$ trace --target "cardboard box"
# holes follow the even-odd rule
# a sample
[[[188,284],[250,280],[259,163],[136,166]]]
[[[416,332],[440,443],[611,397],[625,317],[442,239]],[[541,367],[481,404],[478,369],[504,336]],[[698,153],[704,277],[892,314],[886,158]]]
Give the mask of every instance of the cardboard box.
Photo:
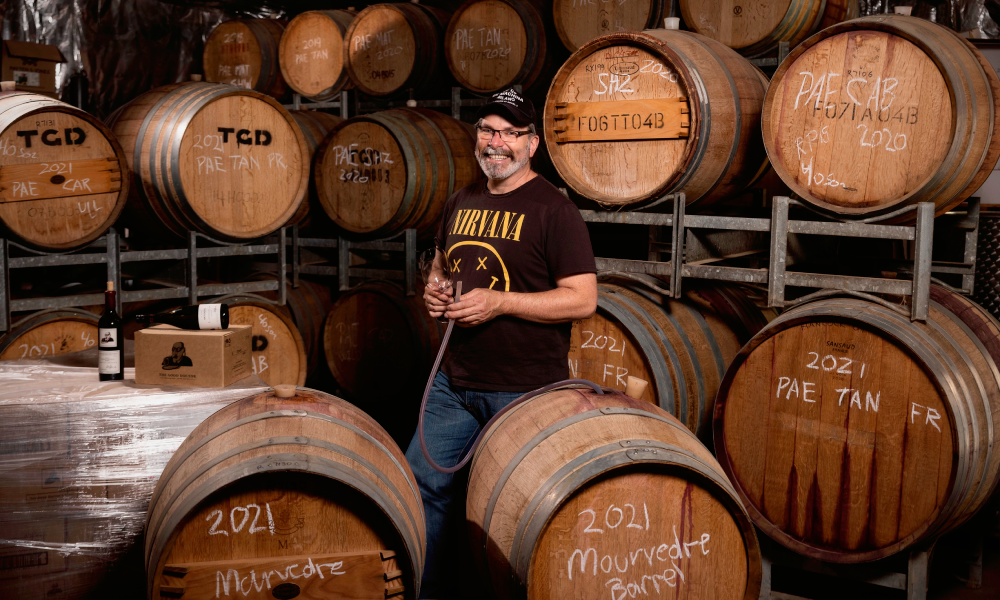
[[[2,56],[0,59],[3,81],[15,81],[17,90],[45,94],[57,98],[55,76],[57,63],[64,63],[65,59],[57,46],[10,40],[4,40]]]
[[[251,374],[251,325],[233,325],[225,330],[186,330],[161,324],[138,331],[135,335],[135,380],[137,384],[145,384],[208,387],[225,387]]]

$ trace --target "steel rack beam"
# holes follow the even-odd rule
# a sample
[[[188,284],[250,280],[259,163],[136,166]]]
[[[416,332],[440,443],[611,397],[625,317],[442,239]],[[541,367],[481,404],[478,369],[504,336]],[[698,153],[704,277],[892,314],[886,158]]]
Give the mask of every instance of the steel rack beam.
[[[345,90],[340,93],[338,100],[334,101],[330,101],[314,102],[307,99],[303,102],[303,97],[299,94],[293,94],[292,104],[283,105],[285,109],[298,110],[339,109],[340,113],[340,117],[345,119],[349,118],[349,111],[348,92]]]
[[[228,243],[194,232],[189,233],[187,248],[128,251],[121,251],[121,238],[113,227],[104,235],[81,249],[62,253],[53,253],[35,250],[6,239],[0,239],[0,332],[11,329],[11,312],[43,310],[103,304],[103,294],[85,294],[69,296],[17,299],[10,299],[10,274],[13,269],[42,269],[52,267],[106,264],[108,281],[112,281],[120,292],[117,297],[117,311],[121,313],[123,303],[153,300],[186,298],[193,305],[202,297],[277,290],[279,298],[274,303],[283,305],[286,300],[286,229],[278,230],[275,242],[256,240],[243,243]],[[218,284],[198,284],[197,258],[274,255],[278,263],[278,277],[274,280]],[[187,260],[186,285],[170,286],[146,290],[122,290],[122,263],[165,261]],[[13,248],[30,255],[11,257],[10,253]],[[198,244],[201,239],[215,245],[203,247]]]
[[[806,287],[860,294],[884,294],[910,296],[911,300],[909,314],[912,320],[926,320],[929,308],[930,285],[933,274],[957,274],[963,277],[963,292],[971,292],[969,281],[974,275],[975,247],[977,241],[979,206],[977,198],[968,203],[967,215],[951,227],[966,230],[963,263],[933,261],[934,205],[922,203],[897,211],[892,217],[916,212],[913,225],[888,225],[875,222],[789,219],[790,204],[802,205],[784,196],[773,197],[771,219],[707,215],[686,215],[684,195],[666,197],[656,202],[673,202],[673,213],[579,211],[586,222],[650,226],[650,261],[597,258],[598,271],[653,275],[668,279],[671,296],[680,298],[682,282],[685,277],[764,285],[768,288],[768,305],[775,307],[786,307],[798,303],[785,297],[787,287]],[[913,243],[913,261],[896,262],[912,275],[912,280],[787,271],[788,237],[792,234],[894,240]],[[725,257],[701,259],[689,263],[684,260],[688,230],[700,230],[755,232],[771,234],[767,268],[751,268],[720,264],[726,260],[760,254],[759,250],[735,252]],[[656,228],[671,227],[669,244],[661,241]],[[671,258],[665,261],[657,260],[667,252]]]
[[[415,229],[407,229],[393,238],[365,241],[352,241],[342,237],[334,238],[307,238],[299,236],[297,226],[293,226],[289,242],[292,246],[293,261],[292,266],[293,286],[301,274],[308,274],[334,277],[338,278],[338,290],[343,291],[350,290],[350,278],[402,281],[407,296],[414,296],[416,292],[414,285],[417,275],[417,233]],[[376,269],[351,266],[351,253],[358,250],[403,254],[404,270],[392,269]],[[336,265],[328,264],[302,264],[301,248],[337,249]]]

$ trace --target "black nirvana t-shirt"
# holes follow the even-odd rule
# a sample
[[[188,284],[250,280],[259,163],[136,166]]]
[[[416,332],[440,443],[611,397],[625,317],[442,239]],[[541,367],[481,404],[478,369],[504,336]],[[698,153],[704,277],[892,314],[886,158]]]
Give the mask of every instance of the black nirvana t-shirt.
[[[574,274],[597,272],[588,231],[575,205],[539,175],[510,193],[498,195],[489,193],[484,179],[461,190],[448,201],[436,240],[437,245],[445,254],[454,282],[462,281],[463,294],[476,288],[487,288],[504,292],[541,292],[555,289],[557,279]],[[501,391],[529,391],[546,384],[568,378],[568,356],[571,323],[541,324],[505,315],[474,327],[454,327],[443,370],[458,385],[471,388]]]

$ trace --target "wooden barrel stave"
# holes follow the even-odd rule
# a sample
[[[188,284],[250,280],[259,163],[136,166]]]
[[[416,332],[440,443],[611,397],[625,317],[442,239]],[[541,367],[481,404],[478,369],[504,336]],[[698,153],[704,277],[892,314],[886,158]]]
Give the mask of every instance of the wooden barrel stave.
[[[368,282],[342,294],[335,302],[326,319],[323,341],[327,364],[338,383],[348,394],[362,400],[366,398],[386,398],[401,394],[424,376],[440,340],[440,330],[437,322],[428,315],[420,297],[405,297],[400,286],[386,282]],[[392,378],[385,378],[383,371],[390,364],[395,374]]]
[[[468,0],[452,16],[445,34],[445,55],[449,69],[459,85],[478,93],[488,93],[500,90],[519,83],[525,89],[530,89],[544,70],[547,52],[544,23],[538,9],[527,0]],[[484,28],[488,35],[483,37]]]
[[[727,0],[719,2],[699,3],[688,0],[681,0],[680,9],[686,23],[696,32],[715,39],[747,56],[757,56],[774,52],[781,41],[787,41],[792,48],[817,31],[857,17],[860,9],[858,0],[793,0],[789,2],[766,5],[735,5]]]
[[[116,220],[124,208],[130,186],[126,156],[114,134],[96,118],[69,105],[41,95],[25,92],[0,92],[0,166],[6,174],[0,178],[0,220],[11,234],[29,245],[46,250],[69,250],[87,244],[102,235]],[[36,132],[28,136],[19,136],[19,132]]]
[[[544,127],[550,141],[549,150],[557,171],[576,192],[607,207],[642,208],[669,193],[685,192],[689,206],[703,206],[741,191],[762,174],[766,159],[759,137],[759,117],[767,78],[745,59],[718,42],[694,33],[662,30],[607,35],[586,44],[558,71],[545,102]],[[568,123],[573,114],[595,111],[614,112],[611,102],[646,101],[633,110],[647,110],[648,126],[640,117],[637,128],[653,130],[653,115],[663,115],[664,135],[675,136],[659,139],[618,137],[632,135],[625,131],[606,134],[585,132],[581,120],[575,133]],[[611,89],[608,68],[623,71]]]
[[[386,588],[385,597],[398,595],[385,581],[404,582],[406,597],[416,597],[423,565],[424,517],[415,482],[401,451],[372,419],[346,402],[319,392],[299,389],[292,398],[284,399],[267,394],[246,398],[215,413],[199,426],[178,449],[158,482],[147,517],[146,559],[150,598],[160,598],[160,585],[185,584],[183,577],[171,577],[165,565],[187,565],[193,569],[228,559],[228,568],[240,568],[238,560],[250,567],[261,560],[275,562],[307,553],[319,554],[397,551],[398,568],[405,574],[380,573],[375,583]],[[259,527],[269,539],[279,538],[279,543],[230,544],[245,528],[235,518],[212,521],[215,514],[259,508],[263,503],[268,523]],[[209,534],[229,529],[225,536]]]
[[[154,142],[162,127],[162,121],[159,126],[152,120],[159,112],[164,120],[169,115],[160,113],[168,102],[171,92],[176,92],[183,83],[150,91],[136,99],[114,114],[107,124],[119,135],[127,149],[133,150],[130,165],[135,176],[137,195],[140,188],[145,202],[130,199],[125,213],[126,221],[141,224],[144,230],[155,230],[155,223],[160,222],[178,237],[186,237],[186,232],[195,229],[193,222],[169,202],[165,202],[153,169],[155,161],[154,153],[158,149]],[[199,94],[204,95],[210,91],[202,88]],[[146,135],[151,126],[154,130]]]
[[[992,98],[993,87],[980,61],[975,58],[976,50],[970,51],[967,42],[943,26],[925,27],[925,20],[913,19],[922,22],[914,23],[916,31],[921,31],[928,36],[934,36],[942,43],[954,63],[960,65],[966,75],[962,79],[964,95],[969,98],[968,113],[975,116],[975,121],[969,128],[969,143],[964,146],[958,168],[952,170],[946,184],[936,191],[936,195],[951,199],[936,211],[940,214],[963,201],[962,191],[967,189],[981,171],[986,155],[991,151],[991,145],[1000,147],[1000,141],[990,143],[995,127],[995,117],[994,110],[996,99]],[[948,31],[953,35],[940,35],[940,28]],[[996,79],[996,71],[989,67],[989,73]],[[982,127],[988,135],[980,135],[978,131]],[[967,191],[973,193],[978,187]]]
[[[34,313],[21,319],[12,326],[9,332],[0,337],[0,360],[32,359],[59,355],[84,350],[95,346],[98,335],[97,324],[100,316],[81,309],[59,309]]]
[[[327,287],[307,281],[301,280],[298,288],[289,287],[287,297],[287,307],[303,338],[307,358],[308,374],[316,373],[323,360],[323,327],[326,317],[332,307],[331,293]]]
[[[327,365],[338,386],[349,399],[368,409],[402,446],[407,444],[412,437],[416,425],[419,395],[440,343],[440,324],[429,316],[420,297],[406,297],[399,285],[386,282],[368,282],[343,293],[334,303],[325,321],[322,342]]]
[[[849,217],[886,217],[901,221],[914,219],[915,212],[896,217],[890,214],[920,201],[934,202],[937,215],[947,211],[976,190],[1000,156],[995,114],[1000,83],[992,69],[983,67],[982,57],[954,32],[921,19],[894,15],[858,19],[829,28],[804,41],[779,68],[765,100],[762,122],[764,141],[776,172],[795,193],[819,209]],[[849,51],[847,47],[867,49],[850,54],[860,76],[848,81],[854,92],[844,92],[844,88],[832,89],[825,108],[808,111],[814,89],[823,86],[813,74],[830,70],[823,66]],[[873,87],[872,80],[894,82],[891,88],[882,87],[878,97],[858,110],[861,100],[851,101],[859,90]],[[808,97],[806,105],[796,107],[797,83]],[[834,101],[845,109],[835,120],[829,114]],[[886,64],[874,57],[888,51],[894,59]],[[877,118],[883,122],[876,125],[870,103],[879,103]],[[796,144],[803,139],[801,154]],[[912,82],[919,75],[920,86]]]
[[[443,37],[450,15],[438,9],[420,4],[387,4],[373,4],[358,13],[345,34],[344,65],[350,79],[360,92],[374,96],[392,95],[408,89],[423,92],[439,82],[442,68],[440,64],[443,47]]]
[[[269,304],[258,299],[234,297],[216,300],[223,301],[229,305],[230,323],[234,325],[250,325],[252,329],[252,372],[270,385],[305,385],[308,361],[304,341],[288,309],[282,306]]]
[[[973,446],[978,441],[975,436],[982,436],[984,428],[986,440],[992,441],[994,432],[1000,431],[1000,417],[994,407],[1000,405],[1000,390],[991,383],[1000,379],[997,360],[1000,356],[1000,324],[988,311],[961,295],[948,292],[935,285],[932,289],[932,299],[936,302],[941,313],[949,318],[949,324],[945,327],[952,339],[959,340],[964,347],[963,362],[971,365],[970,373],[975,376],[975,384],[982,402],[973,405],[974,420],[981,425],[973,431]],[[1000,479],[990,474],[1000,473],[1000,454],[992,451],[987,452],[982,468],[973,468],[971,472],[972,477],[964,495],[965,502],[956,508],[952,520],[943,527],[951,530],[976,514],[992,496]]]
[[[695,304],[706,318],[713,331],[720,326],[730,329],[736,336],[740,347],[777,316],[777,312],[773,309],[763,307],[767,301],[766,294],[752,288],[741,286],[713,284],[697,285],[685,292],[685,299]],[[722,325],[717,324],[715,319],[721,319]]]
[[[325,363],[323,356],[323,340],[325,320],[332,307],[331,289],[324,285],[301,279],[298,287],[293,287],[290,281],[286,285],[286,302],[284,309],[291,318],[302,339],[307,365],[307,378],[317,374],[321,364]],[[278,293],[273,291],[259,293],[265,298],[274,301],[278,301]],[[258,274],[255,278],[264,279],[274,279],[274,273]]]
[[[481,175],[474,153],[475,140],[470,126],[431,110],[408,108],[385,111],[347,120],[333,129],[317,152],[313,177],[320,205],[335,223],[349,232],[369,238],[390,237],[407,228],[414,228],[425,238],[437,224],[445,202],[456,191],[478,179]],[[348,152],[353,143],[358,147],[358,152]],[[363,147],[355,140],[366,140]]]
[[[127,218],[145,232],[165,229],[185,239],[191,230],[225,241],[241,241],[267,235],[285,223],[297,211],[306,194],[308,183],[308,146],[293,118],[272,97],[222,84],[192,83],[160,87],[141,96],[114,115],[110,125],[123,142],[138,182],[128,206]],[[237,154],[223,157],[222,153],[236,150]]]
[[[759,528],[780,543],[800,553],[824,560],[849,563],[881,559],[954,528],[981,507],[996,486],[1000,460],[990,449],[993,433],[1000,424],[1000,412],[992,408],[1000,397],[1000,375],[984,341],[996,349],[995,321],[975,333],[967,323],[985,323],[985,312],[940,289],[934,296],[965,308],[968,314],[955,315],[942,303],[933,301],[927,325],[913,323],[885,308],[855,300],[824,300],[785,313],[744,348],[728,372],[716,403],[715,436],[717,454]],[[779,382],[787,400],[799,405],[795,418],[773,393]],[[827,375],[802,368],[799,363],[813,355]],[[850,375],[846,399],[838,373],[848,368],[859,376]],[[771,395],[769,410],[760,411],[761,394]],[[808,350],[824,340],[835,352]],[[843,400],[847,400],[850,428],[846,433]],[[806,382],[814,396],[804,404]],[[780,381],[773,377],[778,371],[788,374]],[[768,433],[762,453],[761,432]],[[820,440],[813,429],[825,431]],[[767,456],[766,467],[757,459]],[[833,396],[824,397],[828,385]],[[781,473],[795,472],[791,479]]]
[[[315,101],[324,101],[332,99],[342,91],[351,87],[350,80],[344,67],[344,56],[345,34],[357,12],[350,10],[318,10],[302,13],[290,21],[281,37],[279,49],[279,61],[282,74],[287,84],[296,92]]]
[[[581,3],[571,0],[554,0],[552,5],[555,25],[559,37],[566,48],[574,52],[595,38],[620,31],[640,31],[662,27],[663,18],[670,15],[674,0],[645,0],[626,3],[602,4]]]
[[[714,527],[708,538],[717,541],[714,570],[690,557],[683,563],[687,581],[714,597],[757,598],[760,585],[759,551],[753,529],[735,494],[712,455],[677,421],[659,409],[611,390],[600,396],[588,390],[561,390],[535,398],[507,413],[488,430],[472,462],[466,513],[473,551],[499,598],[603,598],[616,575],[622,590],[627,582],[642,582],[643,563],[627,565],[625,575],[602,568],[592,573],[590,565],[569,577],[581,564],[573,562],[576,553],[586,556],[595,545],[602,548],[593,559],[600,562],[610,543],[618,551],[635,552],[649,535],[675,541],[672,533],[698,541],[704,523]],[[602,521],[617,503],[630,523],[644,523],[624,541],[601,542],[617,533]],[[678,511],[687,510],[684,528],[677,530]],[[645,498],[656,498],[655,503],[641,503]],[[588,526],[588,512],[596,517]]]
[[[684,302],[668,299],[645,289],[641,285],[601,283],[599,287],[598,312],[589,319],[574,322],[569,358],[571,376],[590,380],[624,391],[629,375],[650,382],[641,398],[656,405],[677,418],[702,439],[710,439],[714,398],[729,363],[740,349],[741,341],[751,337],[746,332],[753,328],[754,333],[768,321],[753,305],[738,314],[724,314],[731,307],[722,300],[739,294],[725,285],[712,293],[703,292],[708,301],[699,298],[693,290]]]
[[[991,134],[993,139],[1000,139],[1000,79],[995,70],[982,53],[978,51],[970,41],[961,38],[968,48],[973,51],[973,55],[979,63],[987,80],[993,102],[991,114],[992,120]],[[992,172],[994,167],[1000,159],[1000,143],[990,143],[981,163],[979,170],[966,187],[946,206],[946,210],[950,210],[956,207],[981,188]]]
[[[203,71],[207,82],[224,83],[261,92],[277,98],[284,96],[289,91],[279,64],[279,44],[285,29],[283,22],[276,19],[255,18],[225,21],[212,30],[205,42],[203,57]]]
[[[303,134],[309,151],[310,162],[315,150],[322,142],[326,136],[335,126],[344,121],[341,117],[325,112],[309,110],[294,110],[289,112],[295,120]]]
[[[308,163],[311,169],[316,148],[322,143],[326,136],[337,124],[341,123],[344,119],[338,116],[319,111],[306,110],[290,111],[300,129],[306,142],[308,150]],[[311,188],[309,195],[300,205],[298,211],[288,220],[287,225],[297,224],[301,227],[307,227],[310,223],[310,215],[315,198],[315,191]]]

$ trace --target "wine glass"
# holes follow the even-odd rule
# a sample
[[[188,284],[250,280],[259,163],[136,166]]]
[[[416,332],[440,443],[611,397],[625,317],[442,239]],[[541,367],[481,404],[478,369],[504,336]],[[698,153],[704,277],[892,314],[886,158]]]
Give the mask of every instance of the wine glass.
[[[444,291],[448,289],[452,286],[452,282],[450,278],[450,273],[446,273],[446,278],[441,280],[440,275],[432,275],[432,272],[437,251],[436,247],[431,247],[421,253],[418,260],[418,264],[425,286],[436,291]],[[441,315],[437,320],[442,323],[447,323],[448,319]]]

